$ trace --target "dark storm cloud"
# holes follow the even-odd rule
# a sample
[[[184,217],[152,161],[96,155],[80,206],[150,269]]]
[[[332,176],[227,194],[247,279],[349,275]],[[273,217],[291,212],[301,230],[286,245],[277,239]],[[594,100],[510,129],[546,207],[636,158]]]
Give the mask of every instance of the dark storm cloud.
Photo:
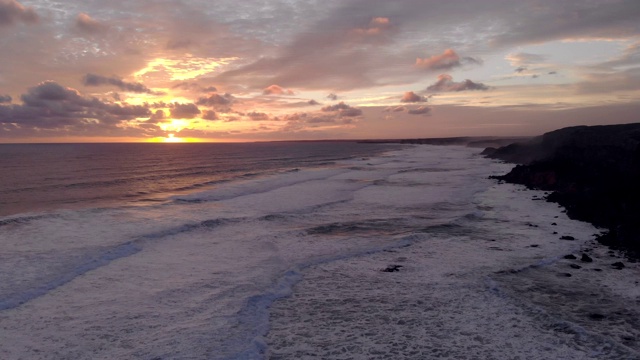
[[[30,7],[25,7],[20,3],[14,0],[0,0],[0,27],[5,26],[12,25],[18,22],[29,23],[35,23],[39,21],[39,17],[35,11]]]
[[[90,34],[97,34],[102,33],[108,30],[108,26],[100,21],[94,19],[86,13],[81,13],[76,17],[74,25],[76,29],[82,32]]]
[[[417,94],[416,95],[413,91],[409,91],[404,93],[400,101],[406,103],[426,102],[427,100],[426,98]]]
[[[12,97],[8,95],[0,95],[0,103],[8,103],[12,102]]]
[[[470,90],[488,90],[489,87],[481,83],[477,83],[472,81],[468,79],[464,81],[460,82],[454,82],[452,77],[447,74],[440,74],[436,82],[428,87],[427,90],[431,91],[444,92],[456,92]]]
[[[199,108],[195,104],[191,103],[186,104],[176,103],[171,103],[170,106],[171,117],[175,119],[192,119],[198,116],[201,112]]]
[[[123,91],[138,93],[157,94],[161,94],[156,92],[155,92],[144,85],[140,83],[134,83],[126,82],[118,78],[114,77],[107,77],[99,75],[89,73],[84,76],[82,80],[84,86],[95,86],[93,87],[109,85],[114,86],[118,88]]]
[[[96,98],[82,96],[77,90],[64,87],[52,81],[47,81],[29,89],[26,93],[21,96],[22,105],[0,105],[0,123],[14,125],[21,128],[40,129],[70,128],[76,130],[99,127],[113,127],[123,121],[150,116],[150,111],[146,106],[123,105],[102,102]]]

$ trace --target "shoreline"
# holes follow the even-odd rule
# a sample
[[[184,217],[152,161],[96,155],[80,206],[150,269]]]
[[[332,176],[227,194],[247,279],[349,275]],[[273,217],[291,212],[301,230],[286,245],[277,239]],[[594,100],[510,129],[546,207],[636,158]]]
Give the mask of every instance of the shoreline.
[[[486,215],[495,218],[496,223],[513,222],[515,226],[495,239],[463,232],[447,234],[434,229],[420,235],[420,239],[409,246],[314,266],[304,272],[301,281],[294,286],[291,296],[275,301],[270,308],[270,330],[266,337],[267,359],[320,358],[344,359],[359,356],[375,359],[392,358],[512,358],[517,355],[524,358],[607,359],[630,358],[639,354],[637,344],[625,340],[625,331],[636,332],[637,326],[609,335],[605,324],[618,322],[624,317],[616,313],[640,293],[636,282],[608,264],[613,254],[592,239],[594,229],[590,224],[569,219],[560,209],[549,203],[531,200],[542,195],[543,191],[522,189],[519,185],[493,184],[483,202],[495,196],[504,196],[502,216],[481,201],[478,205]],[[576,236],[574,241],[560,240],[561,234]],[[623,271],[640,271],[637,265],[633,264]],[[567,301],[559,306],[553,296],[563,298]],[[471,263],[466,257],[470,251],[476,252]],[[592,262],[580,261],[583,254],[591,258]]]
[[[606,245],[626,252],[630,259],[640,260],[640,225],[636,222],[640,215],[640,193],[636,188],[640,181],[640,123],[633,124],[598,126],[582,126],[560,129],[526,141],[498,148],[486,148],[482,154],[488,157],[518,164],[510,172],[493,178],[504,181],[551,192],[545,199],[563,206],[571,218],[588,222],[607,231],[599,236],[597,240]]]

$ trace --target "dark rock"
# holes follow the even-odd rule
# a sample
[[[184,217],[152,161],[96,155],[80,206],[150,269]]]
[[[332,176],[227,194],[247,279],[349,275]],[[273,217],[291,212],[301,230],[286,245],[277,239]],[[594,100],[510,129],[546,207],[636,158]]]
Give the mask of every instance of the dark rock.
[[[582,267],[576,264],[570,264],[569,266],[574,269],[581,269]]]
[[[390,265],[380,271],[385,272],[396,272],[400,271],[400,268],[404,266],[401,265]]]
[[[581,259],[579,259],[583,262],[593,262],[593,259],[591,257],[586,254],[582,254]]]
[[[624,263],[620,262],[616,262],[611,265],[611,266],[616,269],[620,270],[624,268],[625,268],[625,267]]]
[[[557,226],[557,223],[553,222],[555,223],[553,223],[550,225]]]
[[[493,155],[497,149],[493,147],[486,147],[480,154],[480,155],[489,156]]]
[[[561,277],[572,277],[572,274],[570,273],[559,273],[558,276]]]
[[[566,255],[565,254],[564,259],[568,259],[573,260],[577,259],[575,255],[569,254],[570,255]]]
[[[555,231],[554,230],[553,234],[556,235],[559,233]]]
[[[589,313],[589,318],[593,320],[602,320],[606,317],[604,315],[597,313],[591,313],[590,315]]]
[[[563,240],[574,240],[576,239],[572,236],[568,236],[564,235],[566,236],[561,236],[560,239]]]
[[[636,189],[640,182],[640,123],[619,125],[570,127],[550,132],[530,140],[498,148],[489,157],[520,164],[505,175],[495,178],[512,183],[522,184],[528,187],[552,192],[547,199],[562,205],[570,218],[589,222],[597,226],[609,229],[608,233],[599,236],[598,241],[607,245],[618,247],[632,253],[640,254],[640,224],[637,220],[640,216],[640,192]]]
[[[603,270],[599,268],[595,268],[591,270],[594,270],[592,271],[600,272]]]
[[[529,246],[533,248],[535,248],[540,246],[537,244],[533,244]]]

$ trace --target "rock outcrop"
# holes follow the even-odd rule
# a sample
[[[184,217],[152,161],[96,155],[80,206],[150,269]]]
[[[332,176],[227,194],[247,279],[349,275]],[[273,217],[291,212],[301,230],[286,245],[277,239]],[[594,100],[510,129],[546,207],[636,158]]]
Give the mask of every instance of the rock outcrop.
[[[567,214],[572,218],[590,222],[599,227],[607,228],[609,232],[599,238],[602,242],[629,250],[640,254],[640,123],[619,125],[571,127],[553,131],[527,141],[485,151],[486,156],[519,164],[510,173],[496,178],[512,183],[522,184],[537,189],[552,191],[547,200],[559,203],[567,209]]]

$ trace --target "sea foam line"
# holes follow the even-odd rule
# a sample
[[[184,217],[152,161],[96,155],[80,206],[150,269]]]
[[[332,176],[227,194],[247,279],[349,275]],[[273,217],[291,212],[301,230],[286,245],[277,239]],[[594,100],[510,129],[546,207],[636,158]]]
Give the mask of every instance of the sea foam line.
[[[62,274],[58,277],[48,282],[16,294],[11,294],[5,298],[0,300],[0,311],[14,309],[31,301],[45,295],[54,290],[72,281],[76,278],[94,270],[108,265],[116,260],[134,255],[143,250],[145,241],[156,240],[175,235],[204,228],[214,228],[229,223],[240,221],[242,219],[231,219],[221,218],[202,221],[198,223],[184,225],[155,233],[144,235],[130,241],[115,246],[79,265],[75,267],[70,271]]]

